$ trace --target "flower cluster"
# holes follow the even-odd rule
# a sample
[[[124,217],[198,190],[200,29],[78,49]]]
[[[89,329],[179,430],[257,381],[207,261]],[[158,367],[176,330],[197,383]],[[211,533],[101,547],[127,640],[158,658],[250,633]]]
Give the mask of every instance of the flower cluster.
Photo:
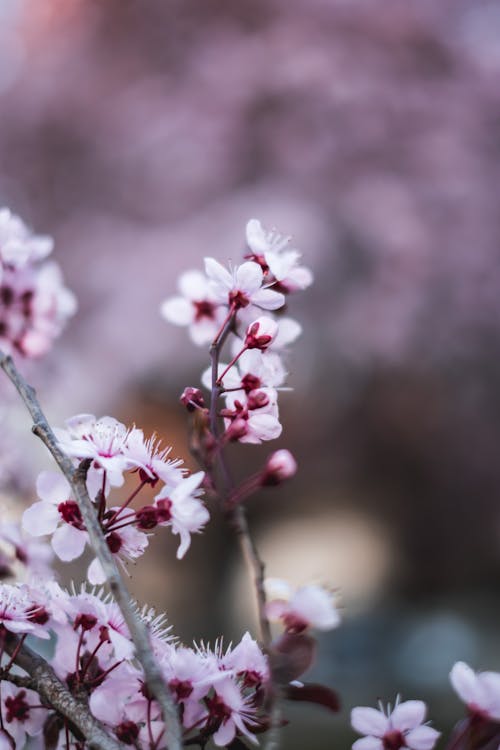
[[[159,706],[148,693],[141,670],[134,660],[134,647],[127,627],[115,603],[99,591],[81,590],[70,595],[53,581],[35,587],[0,584],[0,656],[12,653],[27,635],[47,639],[51,635],[57,637],[55,651],[49,663],[70,692],[86,697],[92,714],[106,725],[124,744],[147,750],[162,750],[166,745],[162,739],[165,731]],[[255,641],[246,633],[238,644],[225,650],[218,643],[214,649],[203,646],[189,648],[175,642],[165,624],[165,616],[158,616],[151,610],[144,609],[137,613],[148,626],[153,647],[160,669],[177,705],[185,741],[197,738],[197,743],[203,746],[211,736],[217,746],[226,746],[239,734],[254,742],[254,733],[261,730],[265,723],[264,696],[269,677],[267,660]],[[4,730],[18,748],[23,748],[26,735],[38,735],[54,713],[42,707],[39,696],[33,691],[20,690],[6,681],[0,687],[0,697]]]
[[[302,329],[297,322],[287,317],[276,318],[273,313],[284,308],[287,295],[312,284],[312,273],[300,264],[300,253],[290,245],[290,238],[264,229],[258,220],[252,219],[247,223],[246,236],[248,252],[243,263],[229,270],[212,258],[205,258],[205,275],[196,270],[185,272],[179,280],[180,295],[166,300],[160,309],[164,318],[174,324],[188,326],[191,338],[197,345],[210,344],[222,346],[227,338],[231,336],[229,363],[218,362],[216,374],[211,367],[203,373],[202,383],[209,390],[216,388],[224,400],[224,408],[218,413],[224,420],[225,440],[246,443],[259,443],[279,437],[282,431],[278,408],[278,390],[285,382],[286,372],[281,355],[285,347],[296,339]]]
[[[33,235],[20,218],[4,208],[0,210],[0,346],[7,352],[18,352],[27,357],[36,357],[46,353],[54,340],[60,333],[66,321],[77,310],[74,296],[63,284],[61,273],[57,264],[45,261],[54,246],[51,237]]]
[[[177,557],[182,558],[190,545],[191,534],[200,531],[209,519],[209,513],[200,498],[204,472],[188,475],[181,467],[181,460],[168,459],[169,449],[162,449],[154,437],[145,440],[143,431],[135,427],[129,430],[121,423],[110,417],[96,419],[93,415],[83,414],[67,420],[65,429],[56,430],[60,447],[77,462],[88,459],[87,487],[109,549],[121,563],[141,557],[148,545],[148,534],[158,526],[169,527],[180,539]],[[45,471],[38,476],[37,485],[38,500],[26,510],[23,516],[23,528],[33,536],[51,535],[52,548],[61,561],[71,561],[81,556],[89,540],[80,509],[65,478],[58,473]],[[126,475],[135,480],[135,487],[118,505],[109,505],[109,498],[113,488],[117,491],[123,487]],[[96,559],[89,565],[88,576],[90,583],[99,584],[105,582],[100,562]],[[146,487],[154,488],[156,494],[151,501],[134,510],[130,505]]]

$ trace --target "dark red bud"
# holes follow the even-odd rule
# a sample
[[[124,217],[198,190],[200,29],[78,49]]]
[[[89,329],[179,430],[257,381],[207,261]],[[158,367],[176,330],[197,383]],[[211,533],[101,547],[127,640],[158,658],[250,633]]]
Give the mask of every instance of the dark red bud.
[[[199,389],[192,387],[188,387],[184,389],[184,390],[180,398],[181,403],[191,412],[197,409],[204,409],[205,405],[204,398],[202,393]]]

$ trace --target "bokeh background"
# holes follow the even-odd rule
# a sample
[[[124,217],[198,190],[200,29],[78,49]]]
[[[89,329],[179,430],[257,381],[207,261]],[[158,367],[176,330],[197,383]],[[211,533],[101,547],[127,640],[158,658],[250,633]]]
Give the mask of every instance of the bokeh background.
[[[196,385],[208,356],[158,317],[160,301],[174,292],[179,271],[200,266],[205,254],[238,263],[243,247],[245,223],[252,215],[291,234],[317,278],[314,287],[294,298],[291,311],[305,327],[288,363],[295,392],[281,397],[284,432],[278,446],[293,449],[300,463],[300,474],[286,487],[253,499],[249,515],[270,574],[302,583],[318,578],[339,588],[344,615],[342,628],[320,639],[320,656],[311,677],[337,688],[344,701],[338,719],[315,707],[292,709],[283,745],[287,750],[347,748],[355,737],[348,727],[349,707],[402,696],[429,699],[435,726],[444,730],[463,712],[447,681],[450,666],[461,657],[477,668],[500,669],[500,508],[500,202],[500,4],[491,0],[175,0],[0,0],[0,199],[38,231],[56,236],[56,255],[81,309],[47,359],[24,370],[36,384],[54,424],[79,411],[111,415],[158,432],[178,455],[188,456],[185,416],[176,399],[185,384]],[[140,599],[167,611],[176,630],[185,640],[237,637],[254,622],[249,591],[234,544],[214,510],[213,521],[180,564],[168,533],[159,536],[132,575],[131,587]],[[28,421],[7,386],[2,387],[2,509],[11,517],[33,496],[33,477],[49,461],[27,432]],[[233,453],[240,474],[261,462],[267,450],[244,446]],[[77,565],[63,577],[82,575]]]

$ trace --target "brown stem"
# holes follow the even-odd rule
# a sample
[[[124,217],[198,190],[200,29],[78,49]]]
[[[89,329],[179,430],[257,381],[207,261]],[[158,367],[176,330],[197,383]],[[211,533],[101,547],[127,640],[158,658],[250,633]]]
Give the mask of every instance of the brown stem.
[[[176,706],[155,659],[151,648],[148,629],[143,620],[138,617],[129,593],[123,582],[112,554],[109,549],[88,493],[86,485],[86,477],[91,461],[82,461],[79,467],[75,469],[71,460],[61,449],[36,397],[36,392],[24,379],[17,369],[11,357],[0,352],[0,365],[16,388],[29,412],[33,420],[32,430],[46,446],[71,486],[74,498],[79,506],[93,549],[102,567],[107,580],[107,584],[119,607],[129,630],[131,638],[134,644],[137,658],[143,669],[148,688],[158,701],[166,727],[165,737],[168,750],[180,750],[182,746],[180,724]]]

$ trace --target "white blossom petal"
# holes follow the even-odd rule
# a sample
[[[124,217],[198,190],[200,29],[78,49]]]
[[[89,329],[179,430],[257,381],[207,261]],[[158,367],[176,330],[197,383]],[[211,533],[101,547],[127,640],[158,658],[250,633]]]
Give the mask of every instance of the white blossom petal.
[[[51,541],[53,550],[61,560],[67,562],[76,559],[83,553],[87,539],[87,532],[78,529],[65,523],[57,529],[54,534]]]
[[[416,728],[409,732],[405,736],[405,745],[412,750],[431,750],[439,737],[440,733],[431,727],[424,725]]]
[[[394,709],[391,715],[391,723],[394,728],[402,732],[414,729],[424,722],[426,713],[426,705],[423,701],[415,700],[410,700],[398,704]]]
[[[368,735],[372,735],[376,737],[382,737],[390,728],[389,720],[382,712],[371,707],[355,707],[351,712],[351,724],[354,729],[361,734]]]

